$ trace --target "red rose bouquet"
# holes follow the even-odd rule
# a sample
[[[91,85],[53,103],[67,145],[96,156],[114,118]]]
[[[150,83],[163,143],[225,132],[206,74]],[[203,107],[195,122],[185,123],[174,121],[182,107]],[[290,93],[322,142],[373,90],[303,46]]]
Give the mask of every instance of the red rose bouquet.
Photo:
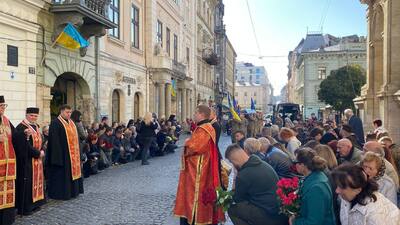
[[[277,184],[278,188],[276,192],[277,193],[280,204],[280,213],[283,214],[287,215],[289,217],[298,214],[300,209],[299,183],[299,178],[297,177],[293,177],[295,178],[283,178],[279,180]]]

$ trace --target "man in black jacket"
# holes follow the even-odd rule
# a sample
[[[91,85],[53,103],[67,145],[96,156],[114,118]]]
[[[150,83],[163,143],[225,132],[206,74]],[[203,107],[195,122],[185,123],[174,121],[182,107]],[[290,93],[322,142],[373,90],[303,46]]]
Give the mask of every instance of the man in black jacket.
[[[235,204],[230,207],[228,213],[232,221],[236,225],[242,225],[246,224],[257,225],[263,225],[267,224],[272,225],[284,225],[288,224],[288,220],[286,217],[279,214],[279,204],[276,195],[278,176],[270,165],[262,161],[259,157],[254,155],[248,156],[244,150],[237,144],[233,144],[228,147],[224,156],[237,168],[238,172],[235,184],[235,193],[233,197]]]
[[[360,118],[354,115],[353,111],[350,109],[346,109],[344,112],[345,115],[348,120],[348,125],[350,125],[353,130],[355,135],[356,135],[358,143],[362,146],[365,143],[363,126],[362,122]]]

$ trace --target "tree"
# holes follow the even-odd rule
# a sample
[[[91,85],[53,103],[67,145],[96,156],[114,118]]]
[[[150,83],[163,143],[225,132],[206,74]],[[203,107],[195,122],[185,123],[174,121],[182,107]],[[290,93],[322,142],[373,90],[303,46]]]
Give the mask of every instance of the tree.
[[[361,88],[366,82],[365,71],[358,65],[351,65],[349,66],[345,66],[336,70],[331,71],[331,73],[326,79],[321,82],[319,91],[318,92],[318,96],[319,100],[324,102],[332,106],[332,108],[341,112],[348,108],[354,108],[353,100],[356,96],[360,96]]]

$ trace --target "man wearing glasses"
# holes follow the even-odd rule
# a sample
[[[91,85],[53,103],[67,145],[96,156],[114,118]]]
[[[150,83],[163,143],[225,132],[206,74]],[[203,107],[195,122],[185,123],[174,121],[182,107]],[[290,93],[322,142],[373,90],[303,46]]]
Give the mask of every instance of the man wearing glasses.
[[[15,204],[15,190],[16,168],[16,159],[12,141],[12,135],[14,131],[14,127],[8,119],[4,114],[7,105],[5,102],[4,96],[0,96],[0,199],[0,224],[6,225],[14,223],[15,217],[15,212],[14,208]]]

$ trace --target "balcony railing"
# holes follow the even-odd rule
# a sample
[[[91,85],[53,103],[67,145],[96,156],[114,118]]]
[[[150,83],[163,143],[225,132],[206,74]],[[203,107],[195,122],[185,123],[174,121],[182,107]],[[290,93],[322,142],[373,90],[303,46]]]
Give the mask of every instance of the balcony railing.
[[[204,49],[202,55],[203,60],[204,60],[208,63],[206,64],[213,65],[218,65],[219,61],[219,58],[217,54],[211,49]]]
[[[173,59],[172,68],[172,69],[177,77],[181,79],[185,79],[186,75],[186,67],[185,65],[174,60]]]
[[[93,24],[97,23],[101,25],[105,26],[106,29],[110,29],[116,27],[114,23],[109,20],[108,13],[108,9],[110,4],[110,0],[53,0],[53,5],[50,9],[51,12],[56,13],[67,13],[76,12],[81,14],[85,21],[85,23]]]

